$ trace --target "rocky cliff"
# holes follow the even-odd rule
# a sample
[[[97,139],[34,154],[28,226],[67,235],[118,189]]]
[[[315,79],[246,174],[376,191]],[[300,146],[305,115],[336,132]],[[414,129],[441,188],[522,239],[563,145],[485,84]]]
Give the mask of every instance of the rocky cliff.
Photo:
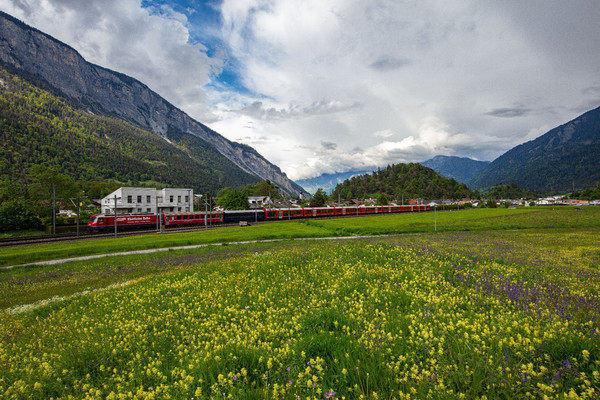
[[[11,72],[19,74],[38,86],[64,97],[76,106],[93,113],[110,115],[121,118],[152,131],[166,139],[168,131],[175,130],[198,137],[210,144],[241,169],[262,179],[268,179],[280,186],[282,190],[294,195],[308,195],[301,187],[293,182],[276,166],[272,164],[251,147],[233,142],[191,118],[142,83],[128,76],[87,62],[76,50],[44,33],[27,25],[5,13],[0,12],[0,63]]]

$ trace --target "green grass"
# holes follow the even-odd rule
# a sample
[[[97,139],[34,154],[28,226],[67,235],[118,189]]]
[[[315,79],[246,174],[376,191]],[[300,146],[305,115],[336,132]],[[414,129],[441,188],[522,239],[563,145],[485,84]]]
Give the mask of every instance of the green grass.
[[[43,231],[33,230],[28,230],[24,231],[18,231],[4,232],[0,233],[0,238],[9,238],[13,237],[30,236],[46,235],[47,233]]]
[[[428,232],[348,241],[257,243],[104,259],[49,267],[18,268],[5,271],[0,281],[7,283],[1,292],[22,295],[22,302],[42,291],[46,297],[64,287],[63,299],[35,307],[13,308],[0,313],[0,398],[109,398],[192,398],[287,399],[325,397],[405,399],[410,398],[456,399],[461,398],[592,398],[600,389],[600,311],[596,306],[600,289],[598,228],[547,227],[548,224],[568,223],[568,214],[523,220],[518,230],[502,229],[503,224],[514,225],[513,214],[489,215],[496,230]],[[65,297],[80,284],[92,288],[116,282],[120,271],[127,271],[129,285]]]

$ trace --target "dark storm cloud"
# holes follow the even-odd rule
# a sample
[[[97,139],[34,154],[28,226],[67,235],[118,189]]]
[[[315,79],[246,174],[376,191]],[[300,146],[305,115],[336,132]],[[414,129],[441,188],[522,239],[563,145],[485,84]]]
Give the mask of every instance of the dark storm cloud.
[[[516,108],[500,108],[494,109],[486,113],[486,115],[503,118],[510,118],[521,117],[529,114],[532,110],[528,108],[514,107]]]
[[[336,143],[329,142],[323,141],[321,141],[321,145],[324,149],[329,150],[336,150],[338,146]]]
[[[399,69],[411,64],[410,60],[398,58],[390,56],[386,56],[388,57],[383,57],[370,64],[369,67],[375,70],[384,71],[390,71]]]

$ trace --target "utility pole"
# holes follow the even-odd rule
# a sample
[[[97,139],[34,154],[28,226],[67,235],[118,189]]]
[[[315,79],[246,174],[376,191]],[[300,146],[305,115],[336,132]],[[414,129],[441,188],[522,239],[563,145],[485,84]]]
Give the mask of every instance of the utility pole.
[[[77,236],[79,236],[79,231],[80,213],[80,200],[78,195],[77,197],[77,232]]]
[[[116,239],[117,237],[117,195],[115,195],[114,198],[115,205],[114,216],[114,235]]]
[[[53,224],[53,234],[56,234],[56,200],[55,185],[52,185],[53,193],[53,200],[52,198],[53,210],[52,218]]]

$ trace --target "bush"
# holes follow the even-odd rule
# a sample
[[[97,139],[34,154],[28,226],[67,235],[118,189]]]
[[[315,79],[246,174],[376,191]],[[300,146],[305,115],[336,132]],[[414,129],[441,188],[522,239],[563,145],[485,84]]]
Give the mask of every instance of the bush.
[[[13,202],[15,203],[6,203],[0,206],[0,231],[5,232],[23,230],[36,230],[41,229],[41,221],[31,208],[25,204]]]

